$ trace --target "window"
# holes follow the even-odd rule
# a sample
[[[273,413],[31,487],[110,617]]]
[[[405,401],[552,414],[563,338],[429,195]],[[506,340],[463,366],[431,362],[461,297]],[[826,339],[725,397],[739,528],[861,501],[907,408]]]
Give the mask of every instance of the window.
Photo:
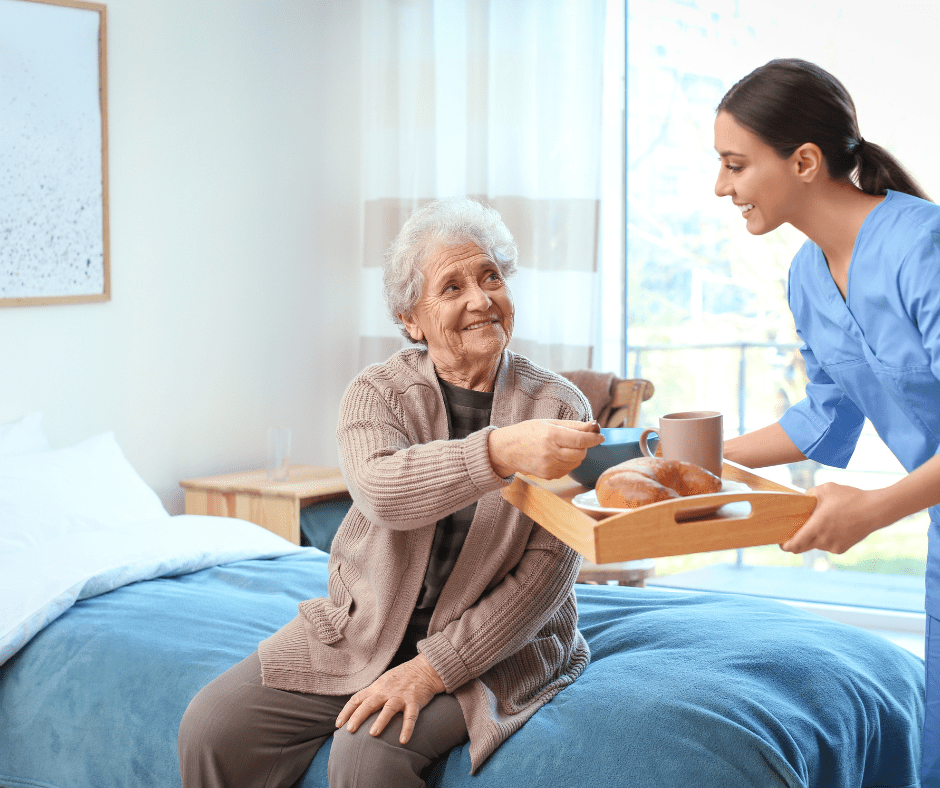
[[[800,57],[818,63],[842,80],[856,102],[863,135],[893,151],[932,196],[940,196],[940,162],[932,151],[938,111],[929,99],[931,75],[939,72],[940,56],[932,38],[940,13],[931,3],[900,1],[886,15],[874,15],[867,5],[841,0],[793,0],[785,4],[754,0],[629,0],[626,14],[626,140],[618,155],[626,157],[626,285],[613,231],[605,229],[602,316],[596,367],[653,380],[657,391],[640,418],[650,427],[661,413],[698,408],[722,410],[728,437],[775,421],[787,406],[802,397],[805,378],[786,295],[788,263],[805,238],[788,225],[764,237],[750,237],[731,202],[713,195],[718,163],[713,144],[714,109],[734,81],[773,57]],[[658,576],[724,561],[795,566],[924,577],[927,517],[925,512],[874,534],[842,556],[791,556],[775,546],[657,561]],[[808,463],[766,470],[767,475],[802,486],[833,480],[863,488],[886,486],[904,472],[868,424],[848,469],[842,471]],[[624,105],[608,95],[607,172],[617,165],[613,141],[624,129],[616,120]],[[621,185],[610,179],[607,202],[612,203]],[[616,304],[626,290],[627,308],[622,320]],[[604,227],[614,223],[609,207]]]

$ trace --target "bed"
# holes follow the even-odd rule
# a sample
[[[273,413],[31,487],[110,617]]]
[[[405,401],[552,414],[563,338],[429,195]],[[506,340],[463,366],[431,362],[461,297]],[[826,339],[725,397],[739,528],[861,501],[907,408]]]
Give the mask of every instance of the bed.
[[[315,547],[298,547],[242,520],[169,514],[127,461],[111,433],[65,449],[49,449],[35,414],[0,428],[0,785],[12,788],[179,787],[176,742],[179,721],[189,701],[202,686],[253,650],[258,642],[294,616],[299,601],[326,593],[327,553]],[[878,636],[771,601],[732,595],[686,594],[630,587],[578,586],[579,626],[590,644],[592,660],[582,677],[539,711],[471,777],[467,746],[457,747],[427,775],[428,784],[440,788],[619,786],[773,787],[915,786],[917,779],[924,696],[922,660]],[[326,788],[327,745],[307,770],[300,788]]]

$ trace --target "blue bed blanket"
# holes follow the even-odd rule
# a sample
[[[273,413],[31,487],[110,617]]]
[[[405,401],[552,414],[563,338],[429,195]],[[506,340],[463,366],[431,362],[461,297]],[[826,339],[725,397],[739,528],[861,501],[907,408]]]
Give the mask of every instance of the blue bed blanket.
[[[725,595],[683,594],[646,589],[578,586],[580,624],[593,656],[583,676],[543,708],[471,777],[467,746],[455,748],[432,775],[431,784],[444,788],[631,786],[645,788],[694,785],[698,788],[914,786],[917,782],[924,686],[922,661],[880,637],[769,601]],[[144,581],[76,602],[0,668],[0,785],[14,788],[178,787],[177,730],[187,703],[203,685],[251,652],[257,643],[295,615],[298,601],[326,593],[326,555],[312,548],[278,558],[240,561],[187,574]],[[301,788],[326,788],[327,745],[320,751],[302,781]]]

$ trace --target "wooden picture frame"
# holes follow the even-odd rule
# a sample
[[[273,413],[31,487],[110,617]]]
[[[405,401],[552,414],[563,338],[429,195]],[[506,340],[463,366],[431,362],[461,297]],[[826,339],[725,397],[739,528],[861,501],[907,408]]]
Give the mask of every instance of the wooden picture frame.
[[[102,4],[72,0],[0,0],[0,49],[13,65],[0,84],[0,114],[6,127],[0,152],[0,253],[0,307],[110,301],[107,102],[106,7]]]

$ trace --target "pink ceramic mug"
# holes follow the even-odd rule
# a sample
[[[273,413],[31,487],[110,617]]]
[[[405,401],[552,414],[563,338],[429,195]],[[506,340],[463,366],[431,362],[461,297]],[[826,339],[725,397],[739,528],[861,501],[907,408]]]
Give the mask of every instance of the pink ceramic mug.
[[[640,450],[647,457],[655,456],[648,446],[648,435],[653,434],[658,435],[663,459],[687,461],[706,469],[720,478],[723,464],[723,419],[721,413],[714,411],[691,411],[668,414],[659,418],[659,429],[653,428],[644,430],[639,439]]]

